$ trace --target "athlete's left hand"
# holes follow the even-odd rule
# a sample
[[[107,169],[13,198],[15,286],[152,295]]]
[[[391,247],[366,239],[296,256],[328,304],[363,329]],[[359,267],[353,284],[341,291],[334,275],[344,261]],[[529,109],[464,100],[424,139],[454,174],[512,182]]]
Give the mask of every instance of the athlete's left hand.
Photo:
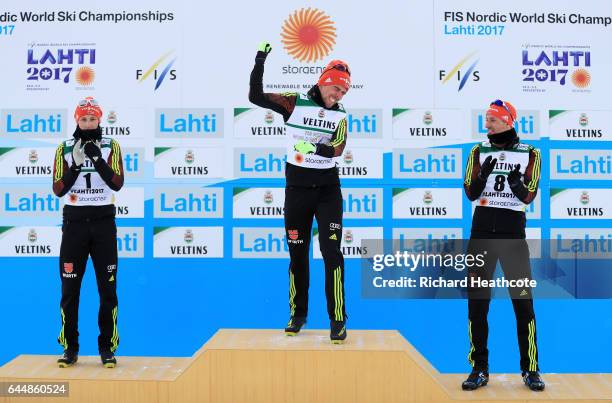
[[[521,177],[521,173],[519,172],[521,165],[517,164],[513,170],[509,172],[507,176],[507,180],[511,188],[515,188],[521,185],[522,185]]]
[[[295,150],[303,154],[310,154],[315,153],[317,147],[313,144],[302,140],[295,144],[294,147]]]
[[[96,163],[101,156],[102,156],[100,148],[100,143],[99,141],[93,142],[94,141],[90,141],[85,144],[84,149],[85,155],[94,163]]]

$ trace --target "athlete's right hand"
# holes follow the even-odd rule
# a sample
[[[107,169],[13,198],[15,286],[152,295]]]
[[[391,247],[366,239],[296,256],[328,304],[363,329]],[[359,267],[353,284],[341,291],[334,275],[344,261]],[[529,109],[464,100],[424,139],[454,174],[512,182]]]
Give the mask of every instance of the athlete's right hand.
[[[80,138],[73,146],[72,152],[72,156],[74,164],[76,167],[80,167],[84,164],[85,160],[85,155],[84,148],[82,145],[82,141]]]
[[[497,162],[497,161],[496,157],[494,160],[490,154],[485,160],[481,166],[480,172],[479,175],[480,175],[482,179],[486,181],[488,177],[492,172],[494,169]]]
[[[258,48],[258,51],[265,53],[266,55],[271,52],[272,48],[270,43],[265,41],[261,41]]]

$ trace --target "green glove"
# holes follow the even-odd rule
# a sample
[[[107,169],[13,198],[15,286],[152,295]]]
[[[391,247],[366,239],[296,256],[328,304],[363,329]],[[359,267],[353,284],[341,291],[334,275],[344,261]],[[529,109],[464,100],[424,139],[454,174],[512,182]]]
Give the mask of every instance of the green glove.
[[[294,147],[295,150],[303,154],[308,154],[315,153],[317,147],[313,144],[302,140],[295,144]]]
[[[272,48],[269,42],[263,41],[259,44],[258,50],[267,54],[271,52]]]

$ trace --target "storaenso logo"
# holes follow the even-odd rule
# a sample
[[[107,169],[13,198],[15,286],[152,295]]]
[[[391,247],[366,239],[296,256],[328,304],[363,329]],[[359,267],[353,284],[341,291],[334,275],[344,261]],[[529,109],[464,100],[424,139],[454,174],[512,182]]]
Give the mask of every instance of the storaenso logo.
[[[288,245],[286,239],[284,228],[277,227],[273,228],[233,228],[233,258],[288,258]]]
[[[169,218],[189,217],[196,218],[223,218],[223,188],[217,188],[179,187],[168,187],[158,186],[155,190],[155,206],[154,217]]]
[[[10,217],[57,217],[60,211],[60,199],[55,196],[46,186],[26,187],[4,187],[2,193],[2,207],[3,215]]]
[[[144,257],[144,231],[142,227],[117,227],[117,246],[119,257]]]
[[[517,110],[517,119],[514,123],[514,127],[517,133],[522,140],[534,140],[540,138],[540,114],[538,110]],[[485,126],[485,119],[486,121],[485,111],[481,110],[472,110],[472,137],[481,140],[486,140],[487,130]]]
[[[3,109],[1,115],[1,123],[0,134],[8,138],[61,138],[65,136],[66,116],[66,109]]]
[[[161,138],[180,138],[184,137],[195,138],[223,138],[223,109],[219,108],[194,108],[186,109],[178,108],[166,108],[164,109],[156,109],[155,113],[156,121],[155,136]]]
[[[462,150],[454,148],[424,149],[396,149],[393,153],[393,178],[415,178],[430,179],[433,173],[436,178],[462,178]]]
[[[350,139],[359,139],[382,138],[382,110],[378,109],[351,109],[347,116],[347,127]]]
[[[609,179],[612,172],[612,150],[550,150],[551,160],[551,179]]]
[[[370,218],[374,219],[378,218],[382,218],[383,190],[379,188],[342,188],[343,202],[342,200],[344,216],[346,218]]]
[[[234,175],[239,178],[267,178],[265,177],[282,178],[284,175],[284,171],[286,160],[286,150],[283,148],[236,148],[234,151]]]

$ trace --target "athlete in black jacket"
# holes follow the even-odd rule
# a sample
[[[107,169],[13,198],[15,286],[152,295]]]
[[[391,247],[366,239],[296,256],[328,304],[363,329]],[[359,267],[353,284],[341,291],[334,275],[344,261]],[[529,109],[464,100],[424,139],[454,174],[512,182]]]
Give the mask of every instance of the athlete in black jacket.
[[[262,43],[257,53],[250,79],[249,101],[261,107],[271,109],[283,116],[287,129],[287,162],[285,168],[286,183],[284,212],[286,235],[290,254],[289,277],[289,297],[290,319],[285,331],[287,335],[296,335],[305,323],[308,311],[309,265],[309,248],[311,236],[313,217],[317,218],[319,233],[319,242],[325,266],[327,308],[330,321],[330,337],[333,343],[342,343],[346,338],[346,317],[344,287],[344,261],[340,246],[342,235],[342,197],[337,167],[333,158],[342,155],[346,142],[346,113],[339,102],[350,88],[350,72],[347,64],[339,60],[334,60],[328,64],[316,84],[306,94],[290,93],[264,93],[262,81],[265,60],[272,47],[267,43]]]

